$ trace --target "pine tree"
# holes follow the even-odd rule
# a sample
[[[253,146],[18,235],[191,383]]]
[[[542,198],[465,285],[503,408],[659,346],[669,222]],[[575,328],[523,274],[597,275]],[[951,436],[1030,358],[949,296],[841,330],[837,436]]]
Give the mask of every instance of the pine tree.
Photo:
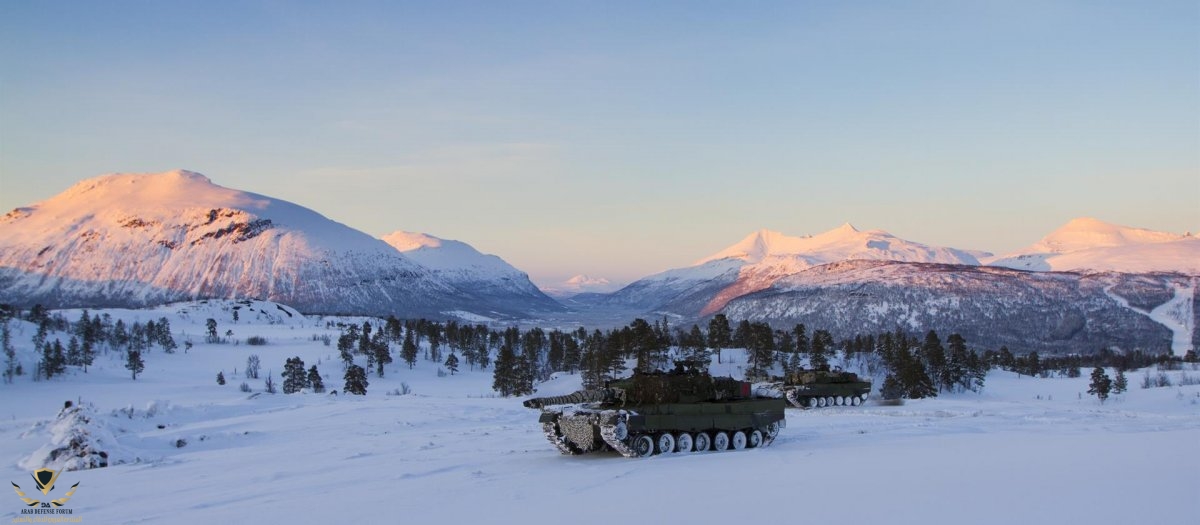
[[[939,337],[935,330],[930,330],[926,335],[925,340],[920,349],[920,355],[925,364],[926,374],[933,380],[936,387],[936,391],[940,393],[943,388],[947,386],[947,360],[945,350]]]
[[[834,341],[830,332],[822,329],[814,331],[811,343],[810,358],[810,365],[813,369],[824,370],[829,370],[829,361],[834,349]]]
[[[946,363],[941,378],[942,386],[951,391],[957,390],[962,391],[971,389],[973,377],[968,367],[969,356],[971,352],[967,349],[965,340],[959,333],[953,333],[947,339],[948,350],[946,356]]]
[[[312,365],[308,371],[307,376],[307,381],[314,393],[324,393],[325,389],[322,378],[318,370],[316,365]]]
[[[17,361],[15,355],[15,349],[11,342],[11,333],[7,317],[0,325],[0,346],[2,346],[5,357],[5,368],[3,376],[6,383],[12,383],[16,374]]]
[[[636,355],[636,370],[643,372],[650,372],[657,369],[654,353],[657,345],[653,328],[643,319],[638,318],[633,321],[629,327],[632,334],[632,341],[635,357]]]
[[[390,346],[387,340],[387,336],[383,329],[375,332],[371,342],[370,348],[373,355],[373,360],[376,367],[377,377],[384,378],[384,369],[385,365],[392,363],[393,359],[390,353]]]
[[[40,365],[44,377],[48,379],[65,372],[66,362],[65,352],[60,340],[56,340],[52,343],[46,342],[43,347],[43,358]]]
[[[582,356],[580,343],[572,336],[567,336],[564,341],[564,353],[563,366],[568,373],[574,374],[580,369]]]
[[[88,367],[92,365],[95,357],[95,353],[93,343],[90,338],[85,338],[81,346],[81,362],[83,366],[83,370],[86,374]]]
[[[69,341],[66,354],[66,364],[73,366],[82,366],[82,357],[81,350],[78,339],[74,336],[72,336]]]
[[[209,317],[206,321],[206,331],[207,335],[206,340],[209,343],[219,343],[220,339],[217,333],[217,321]]]
[[[1112,381],[1107,375],[1104,369],[1100,367],[1096,367],[1092,372],[1091,379],[1087,393],[1097,396],[1103,405],[1112,390]]]
[[[563,339],[563,334],[557,330],[553,330],[549,336],[549,351],[547,355],[547,362],[550,372],[565,370],[564,366],[565,354],[565,345]],[[454,354],[452,349],[451,355]]]
[[[157,330],[158,334],[157,341],[164,350],[164,352],[169,354],[174,353],[178,346],[171,333],[171,328],[168,319],[164,317],[161,317],[157,325]]]
[[[772,366],[775,351],[775,347],[772,329],[767,323],[757,322],[750,325],[746,341],[751,359],[751,365],[747,373],[747,377],[754,380],[760,380],[765,377]]]
[[[707,371],[711,363],[711,354],[706,344],[705,336],[698,325],[694,323],[688,335],[690,343],[691,351],[688,356],[695,366],[699,367]]]
[[[748,348],[749,344],[749,340],[751,333],[751,323],[747,320],[744,319],[739,322],[732,335],[732,346],[738,348]]]
[[[459,360],[455,353],[451,351],[444,364],[453,376],[457,372],[458,368]]]
[[[797,364],[799,361],[798,357],[806,356],[811,353],[811,345],[809,337],[807,334],[806,325],[799,323],[793,326],[792,335],[795,347],[794,351],[797,357],[793,359],[793,364]],[[799,369],[798,365],[793,368]]]
[[[131,371],[133,380],[136,380],[138,374],[144,371],[145,366],[139,350],[127,350],[127,358],[125,368]]]
[[[303,362],[298,356],[286,359],[284,370],[281,375],[284,379],[282,389],[284,394],[289,394],[296,393],[307,387],[307,378]]]
[[[887,400],[894,400],[906,397],[904,389],[899,380],[895,372],[888,372],[879,391],[881,398]]]
[[[1042,367],[1039,355],[1036,351],[1029,353],[1026,360],[1026,373],[1032,377],[1040,375],[1042,371]]]
[[[217,384],[220,385],[225,385],[226,381],[222,371],[219,371],[216,377]]]
[[[365,369],[356,365],[350,365],[345,372],[344,378],[345,382],[343,391],[349,394],[365,395],[369,384]]]
[[[721,349],[730,347],[732,343],[731,331],[730,324],[725,314],[717,314],[709,321],[708,332],[708,346],[717,352],[718,363],[722,363]]]
[[[413,330],[410,329],[406,331],[405,339],[402,345],[401,356],[411,369],[413,368],[418,357],[419,353],[418,347],[414,341]]]
[[[518,367],[517,358],[510,344],[504,344],[500,349],[494,365],[493,382],[493,389],[506,397],[514,394],[517,389],[517,369]]]
[[[1122,368],[1118,368],[1116,377],[1113,382],[1112,387],[1112,394],[1123,394],[1127,389],[1128,385],[1127,378]]]
[[[339,356],[343,364],[343,368],[345,369],[352,365],[354,360],[352,352],[353,351],[354,343],[357,339],[352,333],[342,333],[339,335],[337,347],[339,352]]]

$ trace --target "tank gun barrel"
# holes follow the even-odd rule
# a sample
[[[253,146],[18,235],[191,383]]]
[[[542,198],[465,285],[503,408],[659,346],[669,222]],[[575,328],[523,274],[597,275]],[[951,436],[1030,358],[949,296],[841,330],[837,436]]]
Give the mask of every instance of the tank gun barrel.
[[[613,393],[609,390],[605,389],[598,389],[594,390],[580,390],[568,395],[534,398],[527,400],[523,403],[526,408],[541,408],[552,405],[574,404],[592,402],[603,402],[613,397]]]

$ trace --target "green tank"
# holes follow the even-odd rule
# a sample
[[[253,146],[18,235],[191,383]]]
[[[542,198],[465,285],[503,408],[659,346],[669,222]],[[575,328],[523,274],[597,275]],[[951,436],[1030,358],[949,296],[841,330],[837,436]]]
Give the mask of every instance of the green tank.
[[[686,453],[762,447],[770,444],[785,425],[785,402],[781,399],[756,397],[751,392],[751,384],[729,378],[713,377],[704,372],[678,369],[667,373],[635,373],[631,378],[610,382],[604,389],[582,390],[569,395],[535,398],[524,401],[525,407],[543,409],[539,419],[548,440],[564,454],[575,455],[612,449],[626,457],[643,457],[663,453]]]
[[[769,384],[760,386],[760,393],[784,398],[793,406],[800,408],[822,408],[830,406],[858,406],[865,402],[872,386],[870,381],[860,380],[857,374],[836,370],[799,370],[787,374],[782,378],[777,378]]]

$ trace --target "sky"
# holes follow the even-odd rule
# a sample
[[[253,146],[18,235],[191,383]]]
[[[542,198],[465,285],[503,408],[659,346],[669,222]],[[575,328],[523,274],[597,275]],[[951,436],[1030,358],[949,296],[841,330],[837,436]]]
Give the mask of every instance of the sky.
[[[115,172],[198,171],[218,184],[288,200],[375,236],[405,229],[463,241],[508,261],[544,285],[582,274],[623,282],[697,261],[764,227],[795,236],[822,232],[846,222],[927,244],[1005,253],[1028,245],[1075,217],[1088,216],[1123,225],[1175,232],[1200,230],[1200,3],[1183,2],[807,2],[569,2],[0,1],[0,210],[48,199],[82,179]]]

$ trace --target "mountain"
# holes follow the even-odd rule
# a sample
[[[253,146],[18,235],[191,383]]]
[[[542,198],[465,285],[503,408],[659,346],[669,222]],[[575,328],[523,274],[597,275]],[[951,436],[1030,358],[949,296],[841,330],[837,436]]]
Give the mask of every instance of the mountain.
[[[1200,340],[1200,278],[1185,270],[1200,259],[1180,255],[1194,248],[1194,238],[1116,227],[1103,227],[1091,220],[1080,220],[1043,240],[1032,253],[1052,254],[1037,260],[1057,263],[1088,255],[1092,269],[1098,261],[1116,261],[1164,270],[1156,272],[1076,271],[1033,272],[996,266],[981,266],[975,252],[929,246],[900,239],[883,231],[860,231],[848,224],[816,236],[792,237],[764,229],[689,267],[674,269],[641,279],[610,295],[592,298],[585,304],[592,308],[624,308],[628,315],[670,315],[684,322],[699,322],[719,312],[734,320],[768,321],[778,328],[798,323],[828,330],[837,338],[895,330],[957,332],[978,348],[1009,347],[1016,352],[1093,352],[1104,347],[1176,352],[1180,356]]]
[[[1200,276],[1200,239],[1188,234],[1183,235],[1115,225],[1093,218],[1077,218],[1028,247],[986,262],[990,265],[1033,271],[1069,271],[1076,270],[1109,271],[1129,273],[1167,272],[1180,272]]]
[[[285,201],[219,186],[197,173],[181,170],[155,174],[115,174],[85,180],[46,201],[14,210],[0,219],[0,289],[6,290],[5,301],[20,305],[42,304],[51,307],[145,306],[200,298],[251,298],[286,303],[304,312],[443,317],[460,310],[484,317],[526,314],[522,301],[486,302],[467,292],[378,239],[331,220],[311,210]]]
[[[582,294],[596,294],[609,293],[617,290],[621,286],[603,277],[595,277],[581,274],[576,275],[565,281],[557,284],[542,287],[543,292],[553,297],[567,298]]]
[[[794,237],[766,229],[752,233],[733,245],[686,268],[673,269],[641,279],[597,302],[612,306],[618,305],[650,311],[661,310],[688,315],[708,315],[718,311],[734,298],[768,288],[777,280],[819,265],[848,260],[874,260],[975,265],[980,263],[970,252],[950,248],[934,247],[902,239],[881,230],[861,231],[847,223],[835,229],[816,235]]]
[[[472,297],[485,303],[501,304],[512,302],[512,309],[551,311],[563,310],[561,306],[532,283],[527,274],[510,265],[498,256],[482,253],[462,241],[441,239],[427,234],[402,231],[397,231],[382,237],[382,240],[410,259],[432,272],[435,276],[451,284]]]
[[[1200,319],[1196,293],[1197,279],[1181,274],[1145,274],[1054,272],[1029,272],[997,267],[857,260],[818,266],[780,280],[767,289],[732,299],[722,311],[731,319],[761,320],[784,326],[799,323],[826,329],[839,338],[901,329],[918,334],[930,330],[961,333],[974,347],[997,349],[1004,345],[1015,351],[1090,353],[1102,348],[1183,353],[1195,343]]]

